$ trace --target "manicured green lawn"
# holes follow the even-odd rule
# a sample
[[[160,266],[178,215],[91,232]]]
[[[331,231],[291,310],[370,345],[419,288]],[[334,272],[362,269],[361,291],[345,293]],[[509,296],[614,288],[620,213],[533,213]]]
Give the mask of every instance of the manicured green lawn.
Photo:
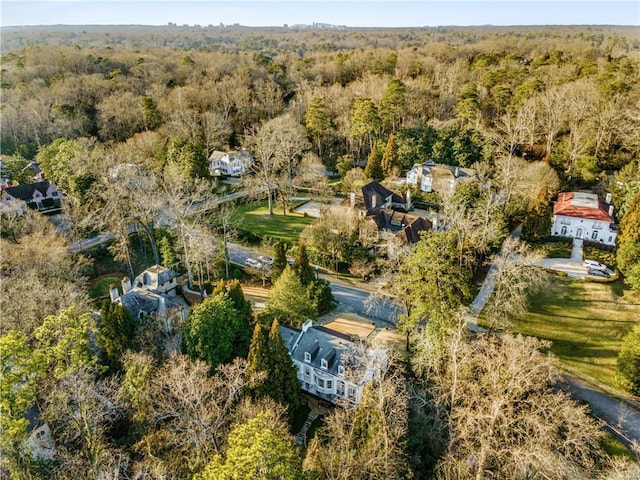
[[[551,351],[565,364],[593,377],[602,382],[615,388],[614,376],[618,351],[624,336],[636,323],[640,322],[640,296],[626,287],[619,281],[609,284],[585,282],[556,277],[552,281],[550,287],[539,293],[533,300],[529,311],[524,318],[515,322],[515,329],[524,334],[552,341]]]
[[[315,220],[313,217],[305,217],[302,215],[288,210],[286,217],[282,213],[282,206],[274,204],[273,215],[268,215],[268,206],[267,201],[262,201],[254,203],[240,206],[235,210],[235,217],[240,220],[239,224],[243,229],[262,236],[267,236],[294,244],[297,243],[300,232]]]

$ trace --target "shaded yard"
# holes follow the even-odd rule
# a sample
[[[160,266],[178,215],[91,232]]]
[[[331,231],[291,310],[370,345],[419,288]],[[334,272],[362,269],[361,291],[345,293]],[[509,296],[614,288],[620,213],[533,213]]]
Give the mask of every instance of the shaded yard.
[[[529,311],[523,319],[515,322],[515,328],[520,333],[552,341],[551,351],[565,364],[595,378],[603,383],[616,388],[614,378],[617,356],[623,337],[636,323],[640,322],[640,296],[622,285],[620,281],[611,284],[589,283],[562,278],[554,278],[549,288],[539,293],[533,300]]]
[[[121,280],[123,276],[117,273],[113,275],[108,275],[95,280],[91,284],[89,292],[89,296],[94,299],[98,299],[109,295],[109,288],[110,284],[115,284],[121,291]]]
[[[242,229],[252,233],[263,237],[267,236],[276,239],[282,240],[291,244],[297,243],[300,232],[308,225],[312,223],[315,219],[311,217],[306,217],[300,214],[288,210],[286,217],[282,213],[282,206],[274,204],[274,214],[270,216],[268,213],[268,205],[266,200],[264,201],[239,206],[234,213],[234,217]],[[289,208],[293,209],[296,205],[293,205]]]

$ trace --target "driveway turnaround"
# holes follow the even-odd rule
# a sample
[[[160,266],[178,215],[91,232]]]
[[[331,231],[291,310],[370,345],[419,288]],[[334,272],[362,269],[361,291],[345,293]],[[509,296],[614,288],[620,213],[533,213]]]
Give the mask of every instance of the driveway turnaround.
[[[587,271],[583,264],[583,239],[574,239],[572,253],[570,258],[546,258],[542,260],[541,266],[546,269],[565,272],[569,278],[584,279],[587,275]]]

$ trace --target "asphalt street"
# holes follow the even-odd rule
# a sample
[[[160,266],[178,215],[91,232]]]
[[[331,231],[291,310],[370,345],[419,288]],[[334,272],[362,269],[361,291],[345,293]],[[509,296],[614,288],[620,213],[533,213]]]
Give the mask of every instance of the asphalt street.
[[[605,421],[607,425],[618,438],[630,448],[634,445],[637,447],[640,446],[640,411],[624,402],[620,401],[601,391],[572,376],[564,374],[561,384],[564,389],[570,392],[571,396],[576,400],[588,403],[594,415]]]
[[[592,387],[572,376],[565,375],[565,380],[562,385],[575,399],[589,404],[594,414],[603,420],[614,434],[627,445],[640,445],[640,411],[617,399]],[[340,303],[341,307],[383,322],[392,326],[396,324],[399,310],[396,305],[373,299],[369,291],[350,285],[330,275],[321,275],[330,282],[332,291],[336,300]],[[472,313],[469,323],[470,328],[477,327],[476,318],[490,297],[493,290],[495,279],[495,272],[490,271],[484,284],[475,300],[471,305]],[[230,261],[243,267],[245,261],[248,257],[255,258],[261,254],[252,249],[233,243],[228,243]],[[108,234],[81,242],[70,249],[75,252],[83,250],[104,242],[113,237]]]

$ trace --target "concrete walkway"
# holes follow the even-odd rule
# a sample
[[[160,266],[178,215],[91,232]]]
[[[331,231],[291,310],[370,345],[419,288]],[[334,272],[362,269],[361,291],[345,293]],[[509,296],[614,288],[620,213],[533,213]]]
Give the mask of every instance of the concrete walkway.
[[[542,260],[541,266],[546,269],[565,272],[569,278],[584,279],[587,275],[586,269],[583,265],[583,239],[573,239],[573,246],[571,256],[570,258],[546,258]]]
[[[470,311],[467,321],[467,327],[474,333],[486,331],[486,330],[478,325],[477,322],[478,317],[486,305],[494,290],[497,278],[497,266],[494,262],[490,267],[481,288],[472,303],[469,305]],[[519,238],[521,231],[521,225],[511,232],[510,236],[515,239]]]

